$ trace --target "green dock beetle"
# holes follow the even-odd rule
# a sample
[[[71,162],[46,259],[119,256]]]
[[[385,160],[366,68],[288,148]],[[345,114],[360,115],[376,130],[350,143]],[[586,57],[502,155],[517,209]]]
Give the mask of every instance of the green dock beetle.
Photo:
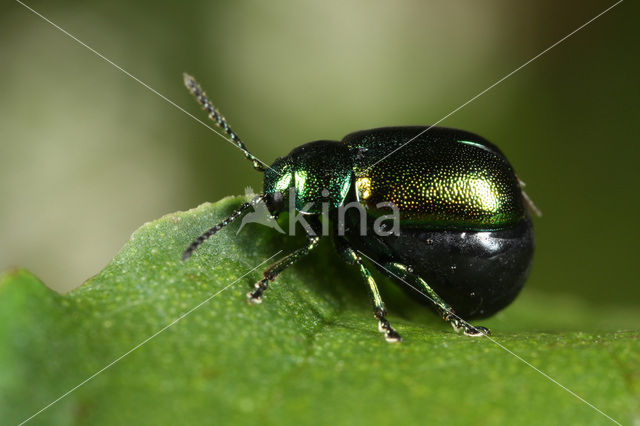
[[[461,318],[484,318],[496,313],[514,300],[528,276],[534,251],[534,236],[529,210],[537,211],[522,189],[522,184],[507,159],[497,147],[480,136],[465,131],[439,127],[388,127],[359,131],[348,135],[341,141],[316,141],[299,146],[267,167],[251,154],[192,77],[185,74],[184,83],[211,118],[243,152],[257,170],[264,173],[264,193],[243,204],[226,219],[201,235],[184,251],[184,261],[208,238],[258,204],[264,204],[273,217],[286,210],[287,205],[304,214],[306,221],[307,244],[279,260],[265,270],[263,278],[248,295],[249,302],[260,303],[267,287],[281,272],[314,249],[322,236],[321,228],[329,223],[331,236],[338,252],[346,262],[357,267],[368,287],[379,329],[390,343],[402,340],[386,318],[387,313],[378,288],[362,257],[368,258],[375,267],[393,280],[401,280],[426,297],[434,310],[457,330],[471,336],[480,336],[490,333],[487,328],[471,325]],[[399,233],[366,233],[384,213],[380,202],[394,205],[399,215]],[[340,218],[336,212],[347,204],[361,206],[364,216],[355,209],[348,209]],[[322,213],[328,213],[329,220],[320,220]]]

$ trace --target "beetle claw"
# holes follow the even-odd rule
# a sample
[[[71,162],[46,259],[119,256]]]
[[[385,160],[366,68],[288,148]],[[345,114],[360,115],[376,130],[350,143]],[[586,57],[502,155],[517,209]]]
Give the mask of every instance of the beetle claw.
[[[392,328],[389,332],[385,333],[385,340],[390,343],[397,343],[402,341],[402,337],[394,330]]]
[[[395,343],[403,341],[401,337],[395,330],[384,317],[380,317],[378,325],[378,330],[385,334],[385,340],[390,343]]]
[[[254,294],[254,292],[248,292],[247,295],[247,301],[251,304],[258,304],[262,303],[262,299],[261,297]]]
[[[465,328],[464,333],[464,334],[468,336],[473,337],[487,336],[491,334],[489,329],[485,327],[479,326],[470,326],[469,328]]]
[[[445,320],[450,322],[451,325],[455,332],[463,331],[465,335],[472,337],[487,336],[491,334],[490,330],[488,328],[481,326],[473,326],[458,318],[453,317],[453,315],[449,315],[445,317]]]

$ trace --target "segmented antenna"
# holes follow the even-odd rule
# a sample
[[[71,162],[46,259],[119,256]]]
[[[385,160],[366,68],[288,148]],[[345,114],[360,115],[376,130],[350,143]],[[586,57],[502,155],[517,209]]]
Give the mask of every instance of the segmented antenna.
[[[204,92],[194,78],[184,72],[184,84],[202,106],[204,110],[208,112],[209,118],[215,122],[217,126],[221,128],[243,152],[248,160],[252,161],[254,169],[255,169],[261,172],[265,172],[265,165],[261,161],[249,152],[245,145],[238,136],[231,128],[224,117],[219,112],[211,103]]]
[[[221,229],[228,225],[241,216],[243,212],[261,202],[265,200],[265,195],[263,194],[254,198],[249,202],[243,204],[224,220],[205,232],[190,244],[183,254],[182,259],[185,262],[199,246],[215,234]]]

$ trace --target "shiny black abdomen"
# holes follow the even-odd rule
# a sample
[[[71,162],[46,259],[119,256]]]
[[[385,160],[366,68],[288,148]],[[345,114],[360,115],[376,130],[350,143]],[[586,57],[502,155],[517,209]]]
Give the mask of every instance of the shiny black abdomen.
[[[358,226],[347,225],[345,235],[352,245],[378,263],[397,262],[410,266],[419,276],[463,318],[468,319],[488,317],[502,309],[512,302],[523,287],[531,267],[534,249],[534,236],[532,223],[528,216],[514,227],[491,231],[462,231],[424,230],[413,228],[401,228],[400,236],[359,236]],[[399,284],[410,295],[423,302],[429,302],[405,284]],[[346,222],[356,225],[355,215]]]
[[[490,316],[502,309],[512,302],[521,290],[529,273],[534,249],[534,236],[531,221],[528,217],[514,227],[495,231],[474,231],[470,232],[450,231],[422,231],[415,229],[407,229],[398,237],[385,237],[383,242],[431,286],[433,290],[452,306],[457,314],[470,319]]]

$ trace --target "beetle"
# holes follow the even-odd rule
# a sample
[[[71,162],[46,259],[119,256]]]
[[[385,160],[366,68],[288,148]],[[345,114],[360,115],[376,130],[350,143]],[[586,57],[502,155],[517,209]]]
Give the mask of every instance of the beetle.
[[[184,83],[211,118],[264,176],[263,193],[243,204],[227,218],[195,239],[183,254],[185,261],[202,243],[256,205],[263,203],[274,219],[290,204],[308,220],[306,245],[275,262],[264,271],[263,277],[247,295],[250,303],[260,303],[269,284],[284,270],[316,248],[321,237],[321,205],[329,213],[331,236],[338,252],[345,262],[358,268],[368,288],[379,330],[390,343],[403,340],[386,318],[387,312],[376,283],[364,261],[366,257],[379,270],[393,280],[400,280],[429,300],[430,306],[456,330],[470,336],[490,335],[487,328],[470,324],[462,318],[486,318],[510,304],[520,292],[530,271],[534,249],[534,235],[530,212],[537,210],[523,190],[523,185],[500,149],[480,136],[461,130],[440,127],[414,126],[378,128],[351,133],[339,141],[320,140],[299,146],[267,167],[251,153],[211,102],[194,78],[185,73]],[[362,235],[361,229],[370,230],[383,215],[380,202],[390,203],[399,214],[399,232]],[[348,203],[363,207],[364,216],[350,209],[341,217],[335,213]]]

